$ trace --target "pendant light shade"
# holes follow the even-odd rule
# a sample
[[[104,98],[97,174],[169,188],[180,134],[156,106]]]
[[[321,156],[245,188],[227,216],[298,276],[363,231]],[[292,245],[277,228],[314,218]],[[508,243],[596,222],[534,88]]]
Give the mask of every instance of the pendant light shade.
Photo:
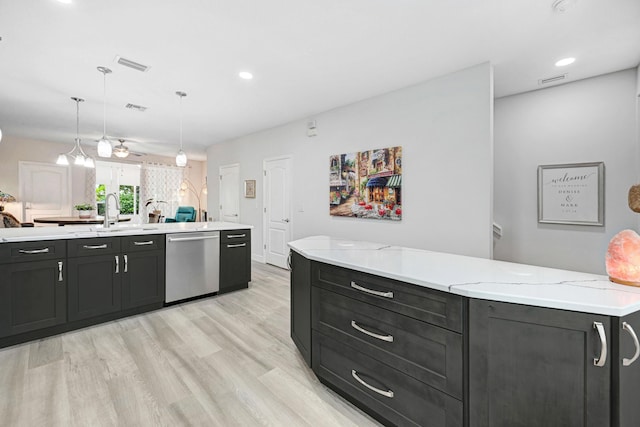
[[[56,164],[66,166],[70,164],[69,160],[71,159],[74,165],[87,167],[88,168],[94,168],[95,164],[92,158],[85,153],[82,148],[80,143],[81,141],[79,135],[79,106],[80,102],[84,102],[84,99],[74,97],[70,98],[76,102],[76,136],[74,146],[72,150],[65,154],[60,154],[56,160]]]
[[[103,135],[99,141],[98,139],[97,148],[98,156],[107,158],[111,157],[112,153],[112,146],[106,135],[106,75],[112,72],[111,70],[105,67],[97,67],[98,71],[103,74]]]
[[[180,149],[176,156],[176,166],[183,167],[187,165],[187,158],[186,154],[183,150],[183,143],[182,139],[183,129],[182,101],[182,98],[186,96],[187,94],[181,91],[177,91],[176,93],[180,98]]]

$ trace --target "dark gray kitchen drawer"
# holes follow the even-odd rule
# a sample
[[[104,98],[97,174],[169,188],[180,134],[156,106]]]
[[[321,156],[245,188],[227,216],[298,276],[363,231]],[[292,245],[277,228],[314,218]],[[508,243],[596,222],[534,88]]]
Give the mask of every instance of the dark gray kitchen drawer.
[[[322,333],[359,350],[376,359],[459,399],[463,398],[463,351],[461,334],[387,310],[317,287],[313,287],[312,327]]]
[[[125,236],[121,237],[121,244],[122,252],[126,253],[144,251],[149,251],[153,250],[164,249],[165,245],[165,234],[154,234],[152,235],[147,235]]]
[[[249,229],[241,229],[239,230],[226,230],[220,232],[221,239],[221,243],[245,242],[251,240],[251,234]]]
[[[54,259],[64,259],[66,256],[66,245],[64,240],[46,240],[44,241],[16,242],[0,244],[0,264],[7,263],[35,261]]]
[[[394,425],[442,427],[459,427],[463,425],[463,406],[462,402],[368,356],[347,345],[338,342],[314,330],[313,335],[314,356],[312,360],[314,373],[325,383],[365,411]],[[394,393],[386,396],[379,393]]]
[[[431,289],[369,274],[321,263],[314,262],[312,266],[312,285],[320,287],[353,298],[420,320],[458,332],[462,332],[462,314],[463,310],[462,297]]]
[[[67,240],[67,249],[68,257],[94,256],[101,255],[116,254],[120,252],[121,244],[120,237],[110,237],[106,238],[95,238],[77,239]]]

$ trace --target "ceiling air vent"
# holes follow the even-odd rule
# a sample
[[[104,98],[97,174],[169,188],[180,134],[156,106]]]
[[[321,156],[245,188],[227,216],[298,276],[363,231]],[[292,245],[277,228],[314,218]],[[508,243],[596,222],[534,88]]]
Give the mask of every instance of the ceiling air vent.
[[[142,112],[145,112],[147,109],[147,107],[130,103],[129,103],[125,105],[125,108],[134,110]]]
[[[121,65],[131,68],[138,71],[144,72],[148,71],[151,67],[136,62],[119,56],[116,56],[116,62]]]
[[[543,79],[538,80],[538,85],[543,85],[558,82],[564,80],[567,76],[567,73]]]

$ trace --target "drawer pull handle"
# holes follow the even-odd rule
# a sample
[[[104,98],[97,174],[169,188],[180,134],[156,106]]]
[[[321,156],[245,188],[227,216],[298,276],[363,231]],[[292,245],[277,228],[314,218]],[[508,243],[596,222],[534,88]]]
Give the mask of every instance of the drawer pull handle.
[[[374,290],[363,287],[359,285],[353,281],[351,281],[351,287],[358,290],[374,295],[387,298],[393,299],[393,293],[392,291],[384,292]]]
[[[358,381],[361,384],[367,388],[379,394],[388,398],[393,398],[395,393],[391,390],[387,390],[389,391],[382,390],[370,385],[360,378],[355,370],[351,370],[352,377]]]
[[[118,274],[119,272],[119,258],[116,254],[115,259],[115,273]]]
[[[597,331],[601,344],[601,350],[599,358],[594,358],[593,362],[595,366],[601,367],[605,366],[606,361],[607,357],[607,346],[606,335],[603,324],[600,322],[593,322],[593,326]]]
[[[147,241],[141,242],[135,241],[133,242],[135,246],[140,246],[153,245],[154,243],[154,241]]]
[[[244,247],[246,246],[246,243],[241,243],[243,244],[239,244],[227,245],[227,248],[231,248]]]
[[[59,274],[58,281],[61,282],[63,281],[63,263],[64,262],[60,261],[58,263],[58,270]]]
[[[40,254],[47,253],[49,252],[49,248],[43,248],[45,249],[29,250],[25,250],[23,249],[19,250],[19,253],[26,254]]]
[[[95,249],[105,249],[109,246],[107,244],[104,244],[100,245],[84,245],[83,248],[92,250]]]
[[[234,235],[227,235],[227,238],[241,238],[246,237],[246,234],[238,234]]]
[[[622,325],[623,330],[624,330],[630,334],[633,340],[635,347],[635,353],[631,359],[627,358],[623,358],[623,366],[629,366],[637,360],[640,355],[640,344],[637,336],[635,332],[631,326],[627,322],[623,322]]]
[[[371,332],[359,326],[355,320],[351,320],[351,325],[352,327],[360,332],[383,341],[389,342],[393,342],[395,338],[391,335],[382,335]]]
[[[123,255],[124,259],[124,273],[127,273],[128,271],[128,255],[125,254]]]

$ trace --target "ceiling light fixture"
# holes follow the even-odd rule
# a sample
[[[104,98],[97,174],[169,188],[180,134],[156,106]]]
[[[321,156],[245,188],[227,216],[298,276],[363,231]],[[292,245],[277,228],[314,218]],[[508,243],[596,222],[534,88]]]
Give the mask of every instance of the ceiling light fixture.
[[[106,135],[106,75],[112,72],[111,70],[105,67],[100,66],[96,68],[103,74],[103,136],[98,142],[97,146],[98,156],[107,158],[111,157],[112,153],[112,146]]]
[[[72,0],[58,0],[58,2],[65,4],[71,4],[72,2]]]
[[[575,58],[571,57],[567,57],[557,61],[555,64],[555,66],[560,67],[566,66],[571,64],[575,62]]]
[[[183,125],[182,102],[182,98],[188,95],[184,92],[178,90],[176,93],[180,98],[180,149],[176,157],[176,165],[180,167],[186,166],[187,162],[187,158],[186,154],[183,150]]]
[[[123,144],[125,140],[123,139],[119,139],[120,144],[113,148],[113,154],[117,157],[121,158],[125,158],[129,156],[129,151],[128,147]]]
[[[253,78],[253,74],[249,72],[243,71],[238,73],[239,77],[246,80],[250,80]]]
[[[81,141],[79,135],[79,106],[80,102],[84,102],[84,99],[75,97],[70,98],[76,102],[76,134],[75,143],[72,150],[65,154],[60,154],[57,159],[56,164],[61,165],[69,165],[69,158],[73,159],[74,165],[83,166],[90,168],[94,168],[95,166],[94,160],[84,152],[80,144]]]

